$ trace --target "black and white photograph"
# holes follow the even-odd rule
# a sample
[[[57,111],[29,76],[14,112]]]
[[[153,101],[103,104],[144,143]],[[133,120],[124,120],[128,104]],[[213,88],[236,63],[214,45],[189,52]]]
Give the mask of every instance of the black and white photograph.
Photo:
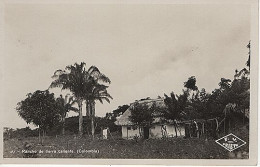
[[[2,21],[1,72],[2,103],[1,108],[2,162],[10,163],[21,160],[22,163],[38,163],[58,159],[80,160],[80,163],[88,164],[88,160],[108,160],[98,162],[109,165],[109,160],[115,160],[113,164],[126,163],[135,164],[146,160],[146,164],[153,164],[153,159],[163,163],[167,162],[173,165],[175,160],[184,164],[205,165],[212,160],[216,166],[219,159],[223,163],[232,161],[236,165],[240,164],[257,165],[257,123],[258,43],[258,0],[232,1],[164,1],[87,1],[72,2],[65,1],[6,1],[2,7]]]

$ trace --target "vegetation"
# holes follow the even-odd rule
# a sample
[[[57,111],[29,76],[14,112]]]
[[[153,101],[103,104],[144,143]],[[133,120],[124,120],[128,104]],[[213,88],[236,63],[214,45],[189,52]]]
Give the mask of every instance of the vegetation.
[[[65,120],[68,113],[70,111],[78,112],[78,109],[72,106],[76,103],[76,102],[73,97],[74,96],[69,97],[67,94],[64,99],[62,95],[60,95],[60,97],[56,99],[57,101],[57,105],[58,103],[59,110],[61,114],[62,129],[62,133],[64,136],[65,132]]]
[[[29,127],[28,126],[24,128],[20,128],[14,129],[5,127],[4,130],[3,136],[5,140],[16,138],[17,139],[31,137],[37,137],[39,133],[39,129],[35,129],[33,130]]]
[[[94,128],[95,106],[95,100],[99,100],[101,103],[104,100],[111,102],[108,100],[113,98],[108,94],[107,90],[108,86],[101,84],[100,81],[104,83],[109,83],[111,82],[108,77],[101,73],[97,67],[91,66],[87,71],[85,68],[85,64],[83,61],[81,64],[77,64],[71,65],[66,67],[65,70],[58,70],[54,73],[53,77],[55,80],[51,83],[50,87],[52,88],[57,87],[61,87],[61,89],[67,89],[71,91],[76,100],[78,104],[79,122],[79,136],[83,136],[83,126],[82,128],[83,120],[82,109],[83,101],[86,100],[86,105],[87,115],[91,115],[92,129],[93,140],[94,138]]]
[[[154,115],[158,108],[157,108],[155,103],[154,102],[151,106],[147,104],[142,104],[134,103],[134,104],[131,109],[131,113],[130,120],[134,123],[140,126],[150,126],[151,124],[154,120]]]
[[[124,106],[119,106],[118,108],[114,110],[110,113],[106,113],[106,116],[104,116],[108,119],[113,121],[114,123],[116,120],[116,118],[122,115],[123,115],[123,113],[131,106],[127,105],[122,105]]]
[[[137,142],[134,140],[122,140],[120,134],[112,133],[113,139],[110,136],[109,140],[96,140],[93,142],[91,136],[84,136],[81,138],[76,138],[72,135],[70,135],[59,137],[48,137],[45,141],[46,145],[38,145],[36,140],[32,137],[20,140],[15,139],[4,141],[4,158],[21,158],[24,156],[21,151],[25,142],[31,143],[32,147],[32,150],[41,150],[44,152],[36,154],[38,158],[103,158],[124,159],[128,158],[133,159],[220,159],[239,158],[248,159],[248,151],[245,147],[241,147],[231,153],[221,147],[212,140],[207,141],[196,138],[185,139],[181,138],[176,138],[166,139],[162,141],[154,139],[140,140]],[[90,152],[81,152],[77,153],[77,150],[87,150]],[[73,150],[73,152],[66,153],[65,150]],[[10,152],[13,150],[18,150],[14,153]],[[240,133],[241,136],[246,135]]]
[[[108,101],[106,102],[110,103],[110,99],[112,99],[112,97],[107,91],[108,86],[99,83],[108,83],[110,84],[111,82],[109,78],[100,72],[100,71],[97,67],[93,66],[91,66],[85,73],[86,83],[89,83],[85,90],[85,94],[84,98],[86,102],[86,115],[91,117],[91,129],[93,139],[94,139],[94,135],[95,129],[94,125],[95,111],[95,101],[97,101],[97,100],[103,104],[103,100]]]
[[[85,95],[84,90],[87,89],[89,83],[85,82],[85,67],[84,69],[85,63],[78,64],[76,63],[73,65],[68,66],[64,69],[66,70],[58,70],[54,73],[53,77],[55,80],[51,83],[50,88],[59,87],[61,87],[62,90],[70,90],[75,98],[78,104],[79,112],[79,136],[82,136],[83,132],[82,124],[83,122],[82,108],[84,97]]]
[[[18,113],[20,117],[24,119],[27,123],[32,123],[37,126],[39,127],[39,140],[40,138],[40,131],[42,131],[42,135],[45,136],[47,130],[51,129],[54,126],[59,122],[61,114],[58,108],[56,101],[54,97],[54,94],[50,94],[48,90],[44,91],[40,91],[38,90],[31,94],[31,93],[28,94],[26,99],[18,103],[17,110]]]
[[[215,146],[214,140],[207,141],[194,139],[189,140],[185,139],[168,139],[164,142],[159,142],[155,140],[141,140],[135,143],[132,141],[123,141],[120,139],[120,127],[115,124],[116,119],[124,113],[131,106],[127,105],[123,105],[102,117],[95,117],[95,105],[98,100],[101,104],[105,101],[109,103],[112,97],[107,90],[111,82],[109,78],[101,72],[97,67],[92,66],[86,71],[86,64],[83,62],[66,66],[65,70],[56,70],[52,77],[54,80],[50,83],[50,88],[54,88],[59,87],[63,90],[67,90],[71,92],[72,96],[62,96],[55,98],[53,93],[48,90],[42,91],[38,90],[33,93],[29,93],[25,99],[18,103],[16,109],[20,117],[24,119],[28,124],[31,123],[39,127],[33,130],[28,127],[14,130],[9,128],[4,128],[5,150],[7,157],[13,157],[7,153],[9,148],[16,149],[21,149],[15,147],[26,141],[32,142],[35,147],[37,134],[42,143],[41,136],[50,135],[46,139],[45,143],[51,145],[57,149],[68,148],[73,148],[78,149],[79,145],[82,144],[89,148],[101,149],[102,154],[89,155],[75,154],[51,154],[54,157],[69,157],[114,158],[156,158],[226,158],[226,154]],[[234,79],[225,78],[221,78],[217,88],[210,93],[203,88],[201,89],[196,85],[197,81],[195,76],[191,76],[183,85],[182,93],[178,95],[173,92],[170,95],[164,94],[164,101],[165,107],[158,106],[155,102],[147,104],[141,101],[151,99],[149,98],[138,100],[131,107],[131,113],[130,120],[136,125],[140,127],[148,127],[158,118],[173,122],[176,129],[178,121],[204,120],[215,119],[219,122],[217,127],[222,127],[223,133],[230,131],[235,131],[245,137],[247,142],[249,137],[248,133],[250,100],[250,41],[247,47],[249,50],[248,56],[249,56],[244,68],[240,70],[235,70]],[[99,140],[103,137],[98,133],[101,133],[103,128],[109,128],[113,140],[107,141]],[[67,118],[67,115],[70,111],[77,112],[79,116]],[[86,116],[83,117],[82,109],[84,101],[86,105]],[[40,154],[43,157],[49,157],[50,154]],[[187,148],[193,150],[188,153],[184,150]],[[90,140],[97,140],[89,144]],[[248,152],[248,148],[242,151]],[[40,150],[44,149],[42,144]],[[75,133],[79,133],[77,138]],[[77,103],[78,108],[74,107]],[[63,140],[65,142],[57,142]],[[213,151],[210,146],[215,149]],[[140,153],[136,153],[138,149]],[[177,137],[177,130],[175,130]]]

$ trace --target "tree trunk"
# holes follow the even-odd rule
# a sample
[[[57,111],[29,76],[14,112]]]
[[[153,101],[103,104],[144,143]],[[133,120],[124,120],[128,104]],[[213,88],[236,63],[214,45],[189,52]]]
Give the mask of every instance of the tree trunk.
[[[224,136],[226,133],[226,119],[225,117],[224,124]]]
[[[62,130],[62,135],[65,135],[65,118],[63,121],[63,124],[62,127],[63,125]]]
[[[91,116],[91,122],[92,136],[92,137],[94,141],[94,137],[95,129],[94,125],[95,111],[95,102],[92,102],[91,105],[91,111],[92,109]]]
[[[86,116],[89,117],[90,115],[90,109],[91,111],[90,107],[90,103],[87,99],[86,102]]]
[[[229,118],[229,134],[231,130],[231,118]]]
[[[243,109],[243,126],[245,123],[245,109]]]
[[[41,144],[43,144],[44,140],[44,136],[45,138],[44,133],[44,129],[42,129],[42,135]]]
[[[176,137],[177,137],[177,130],[176,125],[177,125],[175,121],[174,124],[174,125]]]
[[[40,132],[41,134],[40,128],[39,126],[38,130],[39,134],[39,142],[41,145],[41,135]]]
[[[83,133],[83,122],[82,107],[82,100],[79,100],[78,104],[79,110],[79,137],[82,137]]]
[[[62,116],[62,135],[65,135],[65,119],[66,115],[64,116]]]

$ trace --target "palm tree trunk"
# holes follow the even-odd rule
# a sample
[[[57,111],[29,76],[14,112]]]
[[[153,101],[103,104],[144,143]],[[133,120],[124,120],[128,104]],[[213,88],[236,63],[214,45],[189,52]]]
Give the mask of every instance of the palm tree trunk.
[[[88,100],[86,100],[86,115],[87,117],[90,116],[90,104]]]
[[[83,133],[83,126],[82,128],[83,124],[83,120],[82,109],[82,100],[79,100],[78,104],[79,110],[79,137],[82,137]]]
[[[94,137],[95,129],[94,125],[95,111],[95,102],[92,102],[91,107],[92,112],[91,113],[91,122],[92,136],[92,137],[94,141]]]
[[[177,126],[175,121],[174,123],[175,132],[176,138],[178,136],[177,133],[177,127],[175,126]]]
[[[42,135],[41,144],[43,144],[45,136],[44,133],[44,127],[42,130]]]

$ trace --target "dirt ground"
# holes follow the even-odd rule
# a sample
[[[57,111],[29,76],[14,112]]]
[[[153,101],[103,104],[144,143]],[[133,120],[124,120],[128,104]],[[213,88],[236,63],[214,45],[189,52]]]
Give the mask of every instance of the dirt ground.
[[[205,139],[193,138],[186,139],[182,138],[158,139],[136,140],[127,140],[116,138],[105,140],[96,139],[95,141],[92,141],[91,136],[83,136],[82,138],[78,138],[74,135],[66,135],[68,136],[46,137],[45,138],[41,146],[37,137],[14,139],[8,139],[4,140],[4,158],[80,158],[105,158],[118,159],[122,158],[141,159],[209,159],[248,158],[248,144],[245,145],[231,153],[215,143],[215,140],[211,139],[205,141]]]

